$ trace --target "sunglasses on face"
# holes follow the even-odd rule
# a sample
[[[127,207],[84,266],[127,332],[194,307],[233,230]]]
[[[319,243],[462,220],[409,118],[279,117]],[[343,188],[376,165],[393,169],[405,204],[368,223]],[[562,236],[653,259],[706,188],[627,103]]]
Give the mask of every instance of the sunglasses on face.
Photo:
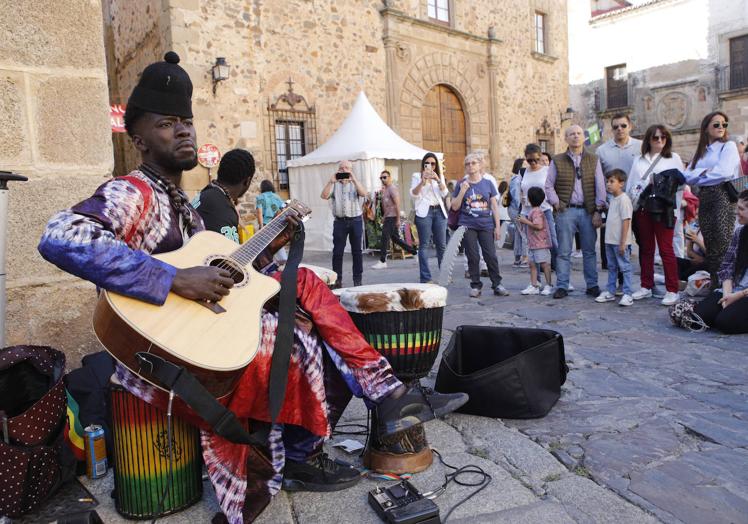
[[[432,166],[436,165],[436,163],[432,161],[427,161],[429,162],[424,162],[424,166],[427,165],[432,165]]]
[[[386,180],[388,178],[385,174],[384,176],[380,176],[380,180]]]
[[[624,129],[628,128],[628,124],[624,123],[623,124],[619,124],[615,125],[612,126],[613,130],[618,130],[619,128]]]
[[[532,165],[536,164],[540,162],[540,159],[532,158],[527,158],[525,159],[528,164],[532,164]]]
[[[712,124],[712,126],[713,128],[718,129],[721,127],[721,128],[726,129],[728,128],[728,122],[722,122],[724,123],[716,122]]]
[[[653,141],[661,141],[666,142],[667,138],[665,136],[659,135],[655,135],[651,137],[652,142]]]

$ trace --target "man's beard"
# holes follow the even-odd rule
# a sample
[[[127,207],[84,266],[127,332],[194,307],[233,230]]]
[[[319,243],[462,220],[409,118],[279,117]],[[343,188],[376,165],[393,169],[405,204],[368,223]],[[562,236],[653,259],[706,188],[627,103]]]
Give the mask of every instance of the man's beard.
[[[175,172],[176,171],[185,171],[190,170],[197,166],[198,162],[196,152],[192,157],[179,159],[172,155],[165,155],[161,156],[157,159],[158,165],[167,171]]]

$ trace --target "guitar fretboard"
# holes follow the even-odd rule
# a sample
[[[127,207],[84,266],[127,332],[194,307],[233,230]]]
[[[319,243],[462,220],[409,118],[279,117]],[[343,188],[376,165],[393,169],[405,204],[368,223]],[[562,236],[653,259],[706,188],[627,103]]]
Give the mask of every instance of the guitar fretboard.
[[[236,261],[243,267],[250,265],[261,252],[284,230],[287,224],[287,214],[294,211],[289,207],[284,210],[249,240],[230,255],[229,258]]]

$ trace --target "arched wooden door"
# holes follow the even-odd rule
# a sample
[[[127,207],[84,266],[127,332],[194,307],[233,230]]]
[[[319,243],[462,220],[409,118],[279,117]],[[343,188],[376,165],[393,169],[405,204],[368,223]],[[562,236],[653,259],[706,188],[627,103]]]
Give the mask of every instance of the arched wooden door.
[[[463,163],[466,152],[466,127],[464,113],[460,101],[454,92],[448,86],[439,84],[432,88],[426,96],[422,109],[422,126],[423,148],[432,151],[444,153],[444,161],[445,171],[448,179],[455,179],[463,174]]]

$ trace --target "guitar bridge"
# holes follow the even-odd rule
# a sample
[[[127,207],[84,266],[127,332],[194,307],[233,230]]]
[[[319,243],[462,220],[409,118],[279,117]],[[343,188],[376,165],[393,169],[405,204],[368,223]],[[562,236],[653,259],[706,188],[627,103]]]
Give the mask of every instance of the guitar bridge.
[[[218,303],[205,300],[199,300],[198,303],[211,311],[216,314],[224,313],[227,311]]]

